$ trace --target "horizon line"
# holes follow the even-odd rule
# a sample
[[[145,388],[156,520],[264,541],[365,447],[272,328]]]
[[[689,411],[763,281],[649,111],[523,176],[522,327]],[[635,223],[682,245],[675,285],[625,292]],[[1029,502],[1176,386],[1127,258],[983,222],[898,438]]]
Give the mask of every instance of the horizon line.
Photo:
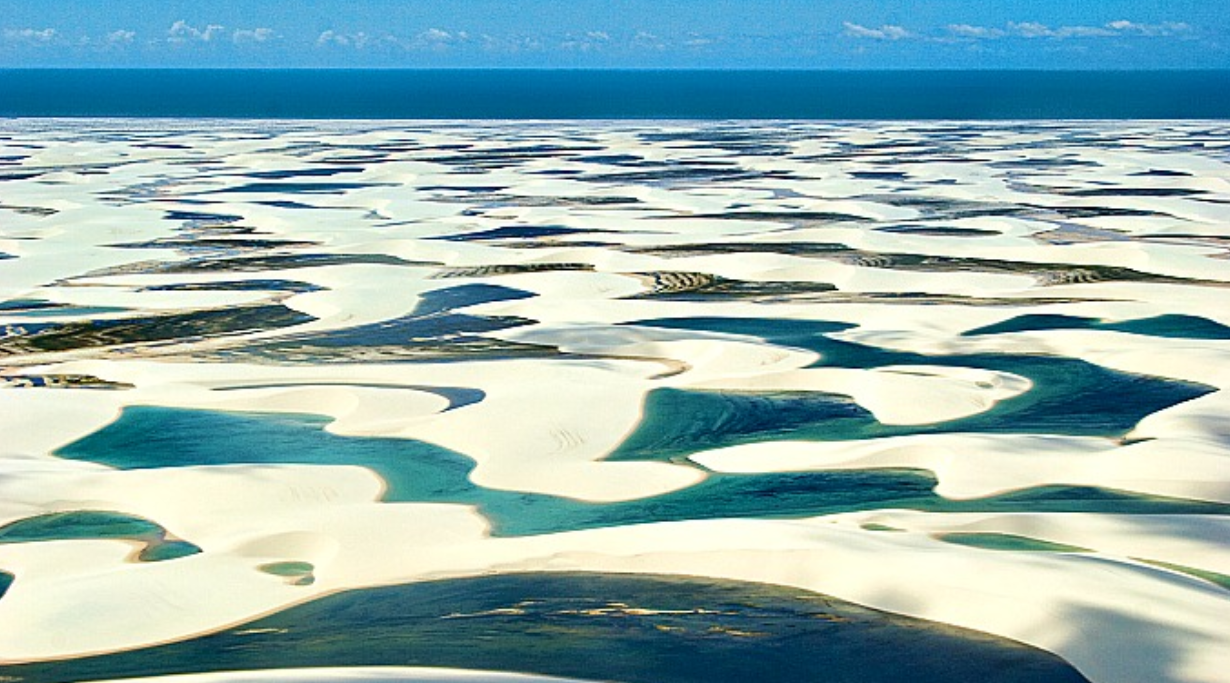
[[[839,67],[611,67],[491,66],[127,66],[89,65],[85,66],[0,66],[0,72],[31,71],[205,71],[485,71],[636,72],[646,71],[661,72],[669,71],[686,72],[752,72],[756,73],[781,72],[904,73],[915,72],[994,72],[1043,73],[1151,73],[1190,72],[1213,73],[1230,72],[1230,67],[1076,68],[1024,67],[891,67],[869,68]]]

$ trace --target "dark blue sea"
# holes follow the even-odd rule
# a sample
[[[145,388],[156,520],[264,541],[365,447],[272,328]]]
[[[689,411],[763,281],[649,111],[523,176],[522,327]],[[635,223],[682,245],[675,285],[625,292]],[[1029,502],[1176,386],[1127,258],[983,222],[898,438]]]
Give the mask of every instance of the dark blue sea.
[[[630,70],[0,70],[0,117],[182,117],[344,119],[815,119],[832,120],[953,119],[1230,119],[1230,71],[800,71]]]

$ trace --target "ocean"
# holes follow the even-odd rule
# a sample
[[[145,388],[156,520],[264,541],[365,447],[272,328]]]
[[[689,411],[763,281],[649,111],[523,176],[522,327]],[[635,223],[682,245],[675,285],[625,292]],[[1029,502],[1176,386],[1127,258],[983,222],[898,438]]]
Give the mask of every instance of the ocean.
[[[0,69],[0,117],[134,117],[348,119],[725,119],[896,120],[1143,119],[1213,119],[1230,117],[1230,71],[921,71],[517,70],[242,70]]]

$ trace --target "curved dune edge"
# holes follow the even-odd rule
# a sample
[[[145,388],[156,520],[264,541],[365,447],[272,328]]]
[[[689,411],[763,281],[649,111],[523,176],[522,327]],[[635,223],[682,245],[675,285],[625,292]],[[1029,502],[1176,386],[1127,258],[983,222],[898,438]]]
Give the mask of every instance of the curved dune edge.
[[[927,434],[890,437],[853,442],[818,442],[784,441],[746,444],[692,454],[691,459],[717,472],[752,473],[890,468],[924,469],[933,472],[939,481],[935,492],[950,499],[976,499],[1039,486],[1060,485],[1102,487],[1158,496],[1230,503],[1230,481],[1223,480],[1227,457],[1216,443],[1192,438],[1162,437],[1121,445],[1106,438],[1042,435]]]

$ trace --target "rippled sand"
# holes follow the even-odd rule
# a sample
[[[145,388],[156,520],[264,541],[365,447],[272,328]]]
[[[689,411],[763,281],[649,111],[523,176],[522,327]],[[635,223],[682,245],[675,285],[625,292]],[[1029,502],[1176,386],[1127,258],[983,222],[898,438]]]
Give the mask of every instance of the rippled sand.
[[[579,572],[678,575],[779,585],[1004,638],[1057,654],[1095,683],[1223,680],[1230,658],[1230,399],[1230,130],[1222,123],[880,124],[638,123],[259,123],[17,120],[0,123],[0,662],[0,674],[52,681],[102,677],[106,655],[222,633],[340,591],[496,574]],[[364,679],[462,674],[328,670],[313,677]]]

